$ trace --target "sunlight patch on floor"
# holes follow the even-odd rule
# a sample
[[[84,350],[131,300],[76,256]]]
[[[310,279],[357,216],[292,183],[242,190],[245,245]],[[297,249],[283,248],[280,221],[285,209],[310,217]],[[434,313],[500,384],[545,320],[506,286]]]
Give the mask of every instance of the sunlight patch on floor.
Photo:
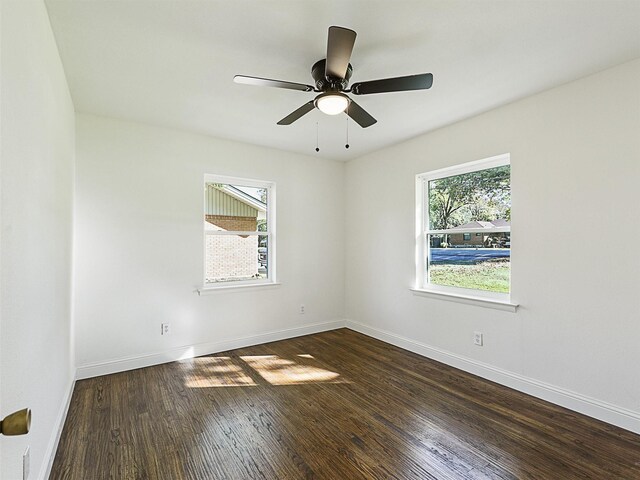
[[[201,357],[194,359],[194,368],[186,382],[186,387],[193,388],[228,387],[233,386],[257,386],[250,376],[246,374],[242,366],[237,364],[235,360],[230,357]]]
[[[217,357],[212,356],[202,357],[192,359],[192,368],[184,386],[189,388],[246,387],[256,386],[260,384],[281,385],[297,385],[319,383],[351,383],[341,378],[341,374],[309,363],[318,362],[311,354],[299,354],[289,359],[280,357],[276,355],[257,355],[234,357],[225,356]]]
[[[295,361],[281,358],[275,355],[259,355],[257,356],[241,356],[240,358],[244,361],[260,375],[264,380],[273,385],[290,385],[297,384],[326,382],[335,383],[344,383],[339,379],[340,374],[320,367],[299,363]]]

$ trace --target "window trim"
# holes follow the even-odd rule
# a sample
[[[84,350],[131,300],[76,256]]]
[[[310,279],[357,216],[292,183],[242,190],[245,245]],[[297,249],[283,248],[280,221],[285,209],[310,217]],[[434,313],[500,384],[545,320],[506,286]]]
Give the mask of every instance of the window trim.
[[[267,232],[255,231],[208,231],[203,227],[203,237],[202,288],[197,289],[198,294],[216,290],[222,291],[235,288],[264,286],[271,285],[278,285],[276,273],[276,182],[237,177],[209,174],[205,174],[203,185],[206,190],[207,183],[234,184],[250,187],[266,189],[267,193],[266,211],[267,223]],[[206,241],[207,235],[251,235],[267,237],[267,277],[263,279],[242,280],[214,283],[206,283]],[[203,196],[203,213],[206,213],[206,192]]]
[[[425,196],[429,181],[502,166],[511,164],[509,152],[487,158],[418,174],[415,177],[415,210],[416,214],[415,221],[415,284],[410,290],[415,294],[476,305],[486,306],[506,310],[515,311],[518,305],[512,302],[511,295],[511,284],[509,294],[448,286],[429,284],[427,267],[429,248],[425,240],[426,236],[441,233],[451,233],[451,229],[443,230],[430,230],[429,211]],[[483,232],[488,233],[511,232],[511,227],[497,227],[485,229],[467,229],[463,232],[458,231],[455,233],[470,233]]]

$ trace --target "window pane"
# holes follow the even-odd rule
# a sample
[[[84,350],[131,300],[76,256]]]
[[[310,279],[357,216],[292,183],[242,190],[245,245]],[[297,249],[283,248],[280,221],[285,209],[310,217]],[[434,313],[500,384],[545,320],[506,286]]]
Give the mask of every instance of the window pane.
[[[511,211],[510,182],[510,166],[506,165],[429,181],[425,192],[428,209],[429,222],[428,229],[433,230],[442,230],[452,228],[459,228],[464,231],[473,228],[487,228],[509,226]]]
[[[267,278],[269,265],[268,264],[269,257],[268,244],[268,236],[264,235],[259,235],[258,252],[258,261],[259,265],[258,268],[258,272],[261,278]]]
[[[205,189],[205,225],[208,230],[241,231],[266,231],[267,207],[267,201],[268,189],[238,185],[215,183],[207,183]]]
[[[470,240],[464,241],[464,234],[428,235],[429,248],[428,273],[431,284],[483,290],[501,293],[510,293],[510,232],[502,233],[482,234],[482,237],[470,236]]]
[[[214,235],[206,235],[206,267],[205,280],[207,284],[226,282],[261,279],[267,278],[268,244],[266,235]]]

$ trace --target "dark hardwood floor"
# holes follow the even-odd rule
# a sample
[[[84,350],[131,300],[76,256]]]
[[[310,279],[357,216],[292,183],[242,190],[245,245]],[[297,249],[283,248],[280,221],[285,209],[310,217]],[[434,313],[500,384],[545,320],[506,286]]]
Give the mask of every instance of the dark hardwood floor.
[[[640,479],[640,436],[569,411],[346,329],[333,331],[77,382],[50,479],[114,479],[389,479]]]

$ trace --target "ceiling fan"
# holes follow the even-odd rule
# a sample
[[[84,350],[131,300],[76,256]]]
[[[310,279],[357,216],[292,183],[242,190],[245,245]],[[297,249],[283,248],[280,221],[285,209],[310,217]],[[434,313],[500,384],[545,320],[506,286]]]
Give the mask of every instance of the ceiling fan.
[[[351,87],[347,88],[353,72],[350,60],[357,32],[343,27],[331,26],[328,31],[327,51],[326,58],[318,61],[311,67],[311,74],[315,82],[315,86],[278,80],[239,75],[234,76],[234,82],[247,85],[264,86],[319,93],[314,99],[306,103],[279,121],[277,125],[289,125],[315,108],[329,115],[335,115],[344,112],[363,128],[369,127],[378,121],[345,94],[362,95],[378,93],[429,89],[433,82],[433,75],[428,73],[354,83]]]

